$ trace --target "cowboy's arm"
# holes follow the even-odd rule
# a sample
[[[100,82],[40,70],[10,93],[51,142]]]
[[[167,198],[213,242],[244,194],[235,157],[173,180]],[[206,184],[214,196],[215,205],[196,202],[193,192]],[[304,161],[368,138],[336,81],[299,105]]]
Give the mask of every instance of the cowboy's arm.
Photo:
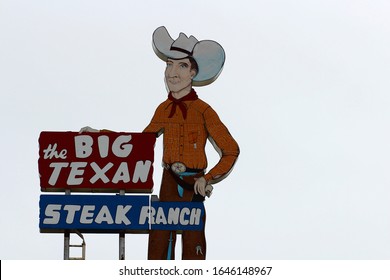
[[[213,145],[216,150],[220,155],[220,159],[218,163],[204,176],[207,183],[213,184],[219,182],[228,176],[232,170],[240,152],[239,147],[237,143],[232,136],[224,124],[222,123],[217,114],[210,106],[204,113],[206,127],[208,131],[209,135],[209,140]]]
[[[161,118],[162,114],[161,104],[156,110],[153,117],[149,124],[143,131],[143,132],[154,133],[156,134],[156,137],[158,137],[162,134],[164,130],[163,128],[162,117]]]
[[[155,123],[151,122],[143,131],[145,133],[155,133],[156,135],[156,137],[158,137],[163,133],[163,129],[159,123]]]
[[[209,190],[210,194],[212,190],[211,184],[218,183],[229,175],[233,168],[239,154],[239,148],[237,143],[231,135],[225,125],[220,120],[215,111],[209,106],[204,113],[205,119],[205,124],[209,134],[209,140],[220,155],[220,160],[209,172],[202,177],[196,180],[194,187],[194,192],[203,196],[205,196]]]

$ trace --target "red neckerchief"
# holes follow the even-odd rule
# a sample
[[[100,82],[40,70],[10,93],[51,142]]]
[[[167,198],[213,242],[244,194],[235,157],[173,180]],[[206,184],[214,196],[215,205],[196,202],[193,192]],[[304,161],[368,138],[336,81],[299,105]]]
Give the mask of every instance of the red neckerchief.
[[[193,101],[198,99],[198,97],[194,89],[191,89],[191,92],[183,97],[179,99],[175,99],[170,91],[168,98],[168,99],[172,101],[172,106],[170,114],[168,117],[168,118],[172,118],[176,111],[176,108],[178,105],[182,113],[184,119],[186,119],[187,115],[187,107],[184,101]]]

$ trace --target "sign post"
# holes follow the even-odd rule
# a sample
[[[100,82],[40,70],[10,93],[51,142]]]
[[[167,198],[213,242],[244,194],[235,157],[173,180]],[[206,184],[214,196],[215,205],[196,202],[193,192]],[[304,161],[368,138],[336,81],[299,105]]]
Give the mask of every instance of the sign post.
[[[125,232],[123,231],[122,230],[119,234],[119,260],[125,260]],[[125,195],[125,191],[123,190],[121,190],[120,193],[121,196]]]
[[[148,133],[86,133],[80,134],[76,132],[42,132],[39,139],[40,146],[38,163],[39,167],[41,192],[64,192],[67,197],[72,192],[99,192],[103,193],[118,192],[123,196],[127,192],[135,192],[151,193],[153,185],[152,175],[153,169],[155,135]],[[70,259],[70,234],[73,229],[65,229],[64,234],[64,260]],[[119,234],[119,259],[125,259],[125,231],[121,230]],[[80,232],[83,243],[83,256],[85,253],[85,240]],[[46,230],[41,227],[42,233]]]
[[[153,187],[153,170],[155,135],[150,133],[94,133],[80,134],[76,132],[42,132],[39,141],[40,146],[38,163],[39,167],[41,192],[53,192],[57,194],[41,194],[39,203],[40,209],[39,227],[41,233],[64,233],[64,259],[83,259],[85,255],[85,241],[82,233],[110,233],[119,234],[119,260],[125,260],[125,239],[126,233],[147,233],[152,229],[176,231],[187,230],[202,230],[205,213],[203,203],[185,202],[160,202],[155,197],[151,198]],[[83,241],[81,246],[83,250],[81,258],[70,258],[70,248],[75,246],[70,244],[70,233],[77,233]]]
[[[68,230],[64,232],[64,260],[69,260],[70,256],[70,231]],[[65,195],[70,195],[70,190],[68,189],[65,190]]]

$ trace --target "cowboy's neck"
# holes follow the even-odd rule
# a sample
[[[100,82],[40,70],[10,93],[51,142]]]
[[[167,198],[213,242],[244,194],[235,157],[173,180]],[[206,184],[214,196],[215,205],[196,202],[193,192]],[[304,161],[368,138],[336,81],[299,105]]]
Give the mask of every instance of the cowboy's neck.
[[[176,99],[180,99],[184,97],[190,93],[192,89],[192,85],[187,86],[189,87],[184,88],[179,91],[174,92],[172,91],[171,90],[172,96]]]

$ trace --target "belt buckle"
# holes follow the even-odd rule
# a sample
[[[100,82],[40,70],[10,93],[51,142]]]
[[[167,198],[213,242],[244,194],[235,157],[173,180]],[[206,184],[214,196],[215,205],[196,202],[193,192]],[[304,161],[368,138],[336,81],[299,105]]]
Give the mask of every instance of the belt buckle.
[[[183,163],[179,162],[175,162],[171,165],[171,169],[174,173],[178,174],[182,173],[186,171],[186,167]]]

